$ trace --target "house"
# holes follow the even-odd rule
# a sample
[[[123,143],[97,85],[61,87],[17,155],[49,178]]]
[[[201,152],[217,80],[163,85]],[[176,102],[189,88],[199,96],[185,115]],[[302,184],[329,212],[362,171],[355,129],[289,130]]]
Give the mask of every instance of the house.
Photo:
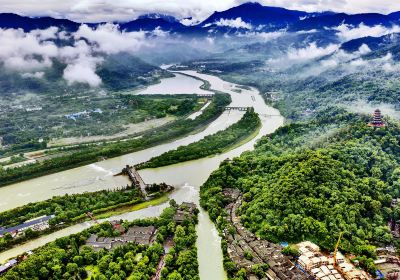
[[[55,215],[51,215],[47,216],[44,216],[37,218],[29,220],[19,225],[13,227],[7,228],[0,228],[0,236],[2,236],[7,233],[16,236],[17,234],[26,230],[29,228],[33,230],[34,231],[41,231],[49,228],[50,227],[49,222],[49,220],[55,217]]]
[[[156,228],[153,226],[143,227],[135,226],[130,228],[129,228],[127,232],[118,237],[98,237],[97,235],[93,234],[87,239],[86,244],[87,246],[92,247],[95,251],[99,251],[102,249],[109,250],[114,249],[125,244],[130,243],[134,243],[142,245],[149,245],[153,243],[155,239],[156,232]]]
[[[13,267],[18,264],[18,261],[16,259],[12,259],[6,263],[5,264],[0,266],[0,275],[3,274]]]
[[[185,202],[183,202],[178,208],[178,209],[173,218],[175,222],[179,224],[183,222],[185,219],[194,215],[196,210],[197,210],[197,205],[193,203]]]

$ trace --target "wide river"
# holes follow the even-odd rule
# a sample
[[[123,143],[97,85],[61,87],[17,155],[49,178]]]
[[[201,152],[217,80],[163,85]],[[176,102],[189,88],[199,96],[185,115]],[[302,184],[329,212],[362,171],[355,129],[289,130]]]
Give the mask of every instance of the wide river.
[[[147,160],[177,147],[195,142],[209,135],[226,128],[240,119],[244,113],[237,111],[227,111],[202,131],[175,141],[137,152],[42,177],[0,188],[0,211],[11,209],[28,203],[47,199],[53,196],[115,188],[129,183],[126,177],[114,177],[113,174],[117,173],[127,164],[133,165]],[[239,94],[237,85],[226,82],[215,76],[198,73],[194,71],[182,71],[182,73],[208,81],[213,89],[231,94],[232,100],[230,106],[253,107],[262,120],[262,126],[258,135],[252,140],[241,146],[223,154],[155,169],[140,170],[140,173],[146,183],[166,182],[177,189],[169,196],[178,202],[189,201],[199,203],[199,188],[224,159],[238,156],[245,151],[252,150],[256,141],[264,135],[272,133],[283,124],[284,120],[279,111],[266,105],[257,89],[243,90]],[[217,280],[226,278],[222,263],[223,256],[220,246],[220,239],[216,229],[206,213],[201,209],[197,229],[198,238],[197,242],[200,278]],[[177,74],[175,78],[164,79],[158,84],[149,87],[137,93],[142,94],[162,93],[167,94],[183,93],[181,86],[183,80],[186,93],[204,93],[199,88],[199,80],[185,76]],[[92,222],[85,222],[39,238],[7,251],[0,253],[0,263],[23,252],[34,249],[60,237],[75,233],[92,226]],[[168,203],[164,204],[110,218],[111,219],[132,219],[158,216]],[[191,82],[192,87],[187,86]]]

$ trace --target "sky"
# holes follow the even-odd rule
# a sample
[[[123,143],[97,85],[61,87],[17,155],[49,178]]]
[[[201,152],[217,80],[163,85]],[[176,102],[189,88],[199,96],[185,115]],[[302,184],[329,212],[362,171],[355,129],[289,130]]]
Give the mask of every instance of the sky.
[[[169,14],[181,19],[187,17],[193,17],[193,19],[200,21],[206,18],[215,11],[222,11],[248,1],[238,0],[67,0],[63,1],[57,0],[0,0],[0,12],[10,12],[30,16],[50,16],[58,18],[67,18],[79,22],[122,21],[127,21],[137,18],[139,15],[149,13],[158,13]],[[377,12],[386,14],[395,11],[400,11],[400,0],[292,0],[256,0],[264,5],[276,6],[307,11],[324,11],[329,10],[339,12],[356,13]]]

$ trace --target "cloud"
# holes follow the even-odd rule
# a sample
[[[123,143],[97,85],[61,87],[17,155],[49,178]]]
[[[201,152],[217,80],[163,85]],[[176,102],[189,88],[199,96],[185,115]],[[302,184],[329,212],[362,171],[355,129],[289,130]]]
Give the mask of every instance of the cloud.
[[[75,83],[86,83],[92,86],[99,86],[101,83],[101,79],[96,73],[97,66],[103,61],[103,56],[123,52],[135,53],[141,48],[151,46],[151,40],[156,40],[159,38],[166,38],[169,34],[158,28],[150,32],[121,32],[118,25],[110,24],[99,25],[95,30],[84,24],[82,24],[76,33],[69,34],[64,31],[60,31],[57,27],[53,27],[43,30],[36,30],[26,33],[21,29],[0,29],[0,62],[7,68],[14,71],[20,71],[22,76],[26,78],[32,77],[39,78],[43,77],[40,70],[51,67],[53,58],[59,60],[67,65],[63,75],[64,79],[70,84]],[[54,42],[55,39],[63,40],[70,45],[59,47]]]
[[[384,117],[388,116],[392,118],[400,119],[400,113],[395,107],[393,104],[383,103],[371,103],[364,100],[357,100],[357,101],[347,104],[341,105],[344,107],[348,110],[355,113],[360,113],[370,115],[374,112],[375,109],[379,108],[381,111]]]
[[[48,38],[50,33],[51,33],[55,30],[51,28],[46,30],[34,31],[26,33],[21,30],[11,29],[0,29],[0,61],[2,61],[7,68],[14,70],[34,70],[52,66],[51,58],[57,56],[57,47],[53,42],[45,41],[41,38]]]
[[[39,79],[43,78],[45,73],[40,71],[41,72],[29,73],[23,73],[20,75],[24,78],[34,78]]]
[[[70,85],[74,83],[86,83],[93,87],[99,86],[102,82],[100,77],[96,73],[96,66],[104,60],[100,57],[94,57],[93,50],[84,40],[80,40],[75,42],[73,46],[67,46],[59,49],[59,54],[60,58],[68,64],[63,73],[63,77]]]
[[[314,42],[310,43],[307,47],[298,49],[290,49],[287,54],[287,58],[290,60],[308,60],[324,56],[332,53],[338,50],[339,46],[334,44],[331,44],[325,47],[318,47],[316,43]]]
[[[367,44],[362,44],[359,49],[360,50],[358,50],[361,55],[364,55],[370,52],[371,52],[371,50]]]
[[[107,23],[99,26],[95,29],[93,29],[88,26],[84,24],[80,26],[79,30],[73,35],[76,40],[84,38],[88,40],[92,45],[95,51],[103,52],[107,54],[113,54],[121,52],[132,52],[136,51],[145,44],[146,33],[142,31],[136,32],[120,32],[118,25]]]
[[[133,19],[142,14],[157,12],[162,13],[170,14],[180,18],[193,17],[194,20],[203,20],[209,16],[214,11],[222,11],[234,6],[249,1],[247,0],[222,0],[218,1],[212,0],[170,0],[166,1],[152,0],[71,0],[67,1],[45,0],[1,0],[0,12],[11,12],[34,16],[43,15],[57,17],[64,17],[81,22],[85,22],[124,21]],[[285,8],[309,11],[323,11],[330,10],[339,12],[354,13],[376,12],[387,13],[400,10],[400,2],[392,0],[314,0],[258,0],[264,5],[285,7]]]
[[[362,22],[358,27],[354,27],[350,25],[343,24],[333,29],[338,32],[337,35],[342,41],[347,41],[359,38],[371,36],[372,37],[380,37],[389,34],[393,33],[400,32],[400,26],[395,25],[390,28],[380,25],[376,25],[371,27],[364,25]]]
[[[245,29],[249,29],[249,30],[253,28],[251,24],[247,23],[240,18],[242,17],[239,17],[235,19],[221,19],[211,24],[211,23],[204,25],[204,27],[208,27],[212,25],[216,25],[222,27],[229,27],[238,29],[241,28]]]
[[[243,34],[237,34],[238,37],[249,37],[258,39],[264,41],[268,41],[276,39],[282,36],[287,33],[284,31],[276,31],[274,32],[247,32]]]
[[[88,60],[89,61],[79,61],[75,64],[68,65],[64,71],[63,77],[67,80],[69,84],[78,83],[86,83],[93,87],[96,87],[100,85],[102,81],[100,77],[95,73],[96,62]]]

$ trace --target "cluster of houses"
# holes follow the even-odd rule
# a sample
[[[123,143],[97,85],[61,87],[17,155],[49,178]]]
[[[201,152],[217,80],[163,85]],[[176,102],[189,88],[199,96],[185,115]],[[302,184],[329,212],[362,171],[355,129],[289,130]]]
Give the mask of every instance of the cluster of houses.
[[[85,245],[91,247],[96,251],[100,251],[102,249],[111,250],[128,243],[133,243],[143,245],[149,245],[153,244],[156,238],[157,230],[154,226],[131,226],[125,233],[123,229],[122,231],[123,233],[117,237],[100,237],[96,234],[92,234],[87,240]],[[186,219],[195,215],[197,210],[197,206],[193,203],[183,202],[178,208],[173,218],[177,224],[183,223]],[[116,222],[111,222],[112,225],[116,224]]]
[[[249,274],[250,279],[259,279],[256,275],[252,274],[252,269],[255,264],[268,264],[269,268],[267,274],[269,279],[296,279],[301,280],[310,279],[307,274],[298,269],[287,257],[282,254],[282,246],[258,238],[241,224],[240,219],[236,214],[238,208],[242,202],[241,193],[236,189],[225,189],[223,193],[227,197],[232,201],[226,208],[229,215],[231,224],[236,232],[232,234],[230,230],[225,230],[223,234],[228,244],[228,248],[227,251],[230,258],[238,268],[244,268]],[[251,253],[251,258],[247,257]]]
[[[157,229],[153,226],[142,227],[138,226],[133,226],[128,229],[127,232],[117,237],[100,237],[94,234],[92,234],[86,242],[86,245],[93,248],[95,251],[99,251],[102,249],[110,250],[123,245],[127,243],[134,243],[142,245],[148,245],[152,244],[155,240]]]
[[[55,217],[54,215],[50,215],[48,216],[43,216],[26,221],[23,223],[19,225],[13,227],[7,228],[1,228],[0,226],[0,237],[1,237],[8,233],[14,238],[17,237],[22,234],[25,230],[30,229],[34,231],[41,231],[49,228],[50,227],[49,222],[49,220]]]
[[[376,251],[377,255],[377,259],[374,262],[378,270],[378,274],[379,272],[383,278],[388,279],[398,279],[398,277],[400,273],[400,260],[398,256],[396,248],[392,247],[384,247],[380,248],[377,248]]]
[[[176,223],[179,224],[189,217],[191,217],[196,214],[197,208],[196,204],[193,203],[183,202],[179,207],[176,212],[173,218]]]
[[[85,110],[81,112],[74,113],[65,115],[66,118],[68,119],[75,120],[82,117],[89,117],[91,113],[96,113],[101,114],[104,112],[101,109],[97,108],[98,109],[90,110]]]
[[[305,241],[297,244],[299,251],[301,255],[298,259],[298,264],[306,271],[311,274],[312,277],[317,280],[368,280],[371,278],[363,271],[358,269],[351,263],[346,261],[345,257],[339,252],[337,252],[336,257],[336,262],[335,264],[333,256],[326,256],[321,253],[319,246],[309,241]]]

